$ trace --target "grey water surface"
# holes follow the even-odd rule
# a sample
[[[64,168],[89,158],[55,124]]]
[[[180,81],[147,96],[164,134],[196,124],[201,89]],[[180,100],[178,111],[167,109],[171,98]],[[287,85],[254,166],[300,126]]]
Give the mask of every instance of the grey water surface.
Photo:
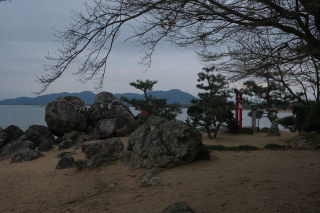
[[[29,126],[34,125],[42,125],[46,126],[45,117],[45,107],[36,106],[28,105],[0,105],[0,125],[3,129],[10,125],[15,125],[22,129],[23,131],[27,130]],[[243,126],[251,126],[251,117],[247,116],[248,111],[243,111]],[[270,121],[266,118],[262,118],[259,122],[259,127],[261,128],[266,127],[270,127],[271,125]],[[177,120],[185,121],[187,118],[187,109],[185,108],[181,110],[184,112],[176,117]],[[281,118],[287,116],[292,115],[292,113],[284,113],[280,112],[282,113],[278,113],[278,117]],[[140,112],[136,110],[135,111],[134,107],[130,107],[130,109],[135,116]],[[285,129],[281,126],[278,127],[282,130]]]

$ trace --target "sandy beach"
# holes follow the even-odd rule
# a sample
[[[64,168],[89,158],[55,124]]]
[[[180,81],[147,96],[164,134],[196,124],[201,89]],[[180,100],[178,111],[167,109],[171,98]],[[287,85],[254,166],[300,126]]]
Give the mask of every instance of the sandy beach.
[[[302,150],[281,150],[275,151],[262,149],[266,144],[271,143],[283,144],[285,140],[297,134],[283,131],[281,136],[268,137],[265,133],[257,133],[253,135],[242,135],[218,134],[217,140],[210,140],[203,133],[203,144],[221,144],[226,146],[253,145],[262,148],[256,151],[215,151],[211,153],[211,160],[198,161],[187,165],[169,169],[164,169],[156,175],[162,178],[163,187],[159,189],[155,186],[141,186],[141,177],[137,177],[139,173],[147,174],[151,169],[124,170],[120,161],[114,165],[91,170],[79,170],[75,168],[60,170],[54,169],[59,159],[52,157],[61,152],[57,148],[44,154],[46,156],[29,162],[10,164],[11,159],[0,161],[0,212],[87,212],[134,213],[155,213],[160,212],[170,204],[179,201],[186,201],[196,213],[231,212],[249,213],[289,212],[299,213],[320,212],[320,151]],[[84,159],[85,154],[78,150],[78,155],[72,156],[76,159]],[[121,140],[125,143],[129,137],[122,137]]]

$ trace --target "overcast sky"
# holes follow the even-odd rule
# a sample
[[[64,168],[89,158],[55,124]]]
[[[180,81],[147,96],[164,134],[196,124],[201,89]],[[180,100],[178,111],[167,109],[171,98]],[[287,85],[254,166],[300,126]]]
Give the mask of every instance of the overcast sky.
[[[52,41],[54,32],[53,28],[60,31],[66,31],[66,26],[70,24],[72,15],[71,10],[86,13],[83,0],[54,0],[49,1],[37,0],[10,0],[0,2],[0,96],[0,100],[25,96],[28,97],[37,97],[31,92],[40,91],[42,85],[35,82],[36,77],[47,74],[43,70],[44,64],[51,64],[53,63],[45,58],[49,51],[51,55],[52,53],[62,46],[60,43]],[[170,46],[168,43],[162,43],[156,49],[151,68],[147,72],[143,72],[144,67],[138,63],[143,53],[139,52],[142,48],[133,44],[129,41],[123,43],[124,39],[133,34],[133,30],[128,26],[125,26],[122,30],[108,60],[103,90],[114,93],[127,93],[125,92],[142,93],[129,85],[129,83],[138,79],[145,79],[158,80],[158,84],[154,85],[154,90],[160,90],[167,91],[171,89],[178,89],[196,96],[199,91],[195,86],[197,83],[197,74],[205,66],[195,59],[196,55],[192,50],[188,51],[182,51]],[[90,82],[83,84],[75,79],[78,77],[71,74],[77,70],[79,59],[67,70],[66,70],[62,77],[52,84],[43,94],[47,94],[65,92],[71,92],[94,91],[94,84]]]

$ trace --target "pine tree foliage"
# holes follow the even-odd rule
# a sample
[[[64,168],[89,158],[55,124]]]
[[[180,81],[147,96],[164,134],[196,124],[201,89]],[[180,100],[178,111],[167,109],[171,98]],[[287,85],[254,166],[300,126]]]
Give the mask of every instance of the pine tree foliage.
[[[167,104],[167,100],[165,98],[161,99],[157,99],[153,96],[151,95],[147,95],[147,91],[151,91],[153,90],[153,86],[158,82],[157,80],[153,81],[152,81],[148,79],[144,81],[142,80],[136,80],[136,82],[130,82],[130,85],[144,92],[145,100],[141,99],[135,99],[137,98],[129,99],[123,96],[119,99],[121,100],[132,105],[135,109],[140,111],[143,110],[147,111],[147,115],[143,117],[142,122],[144,122],[152,115],[162,117],[170,120],[175,118],[178,115],[182,113],[182,111],[179,103],[169,104]]]
[[[220,74],[214,75],[215,67],[208,68],[203,68],[203,72],[198,73],[198,77],[197,81],[201,82],[195,86],[205,92],[198,93],[199,99],[194,99],[190,102],[196,105],[189,107],[187,112],[189,117],[186,122],[194,126],[201,126],[205,128],[210,139],[212,138],[216,138],[218,130],[225,123],[230,123],[233,119],[233,113],[230,111],[234,109],[234,105],[233,101],[228,101],[228,98],[231,98],[232,91],[228,87],[225,77]],[[216,129],[213,137],[211,135],[209,127],[213,125]]]

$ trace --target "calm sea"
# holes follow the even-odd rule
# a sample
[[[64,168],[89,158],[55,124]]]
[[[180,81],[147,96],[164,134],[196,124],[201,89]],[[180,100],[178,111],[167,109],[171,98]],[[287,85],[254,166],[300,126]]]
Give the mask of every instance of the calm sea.
[[[28,129],[29,126],[34,125],[46,125],[45,119],[45,107],[36,106],[28,105],[0,105],[0,125],[3,129],[10,125],[15,125],[19,127],[24,131]],[[251,126],[251,117],[247,116],[248,111],[243,111],[243,126]],[[271,123],[267,118],[262,118],[259,122],[259,127],[261,128],[266,127],[270,127]],[[187,118],[187,112],[186,114],[187,109],[182,109],[183,113],[176,117],[177,120],[185,121]],[[287,116],[292,115],[292,113],[278,113],[278,117],[281,118]],[[136,115],[140,112],[131,107],[130,108],[134,115]],[[285,129],[281,126],[279,126],[280,129]]]

